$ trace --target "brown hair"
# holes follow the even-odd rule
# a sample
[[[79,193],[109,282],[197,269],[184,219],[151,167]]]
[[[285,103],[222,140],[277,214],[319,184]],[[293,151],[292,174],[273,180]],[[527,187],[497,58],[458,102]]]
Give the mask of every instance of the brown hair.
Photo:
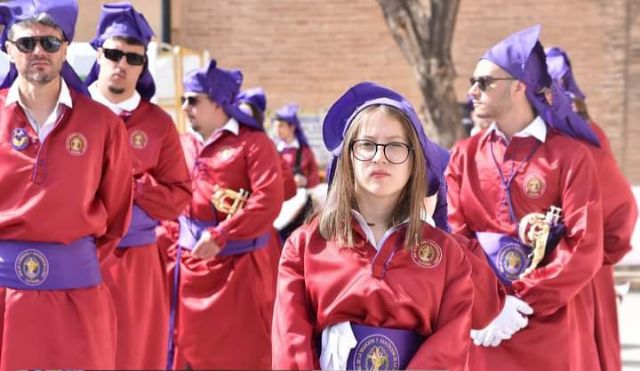
[[[134,37],[128,36],[122,35],[124,36],[113,36],[109,38],[111,39],[121,41],[129,45],[136,46],[142,46],[146,48],[145,44]]]
[[[8,40],[14,40],[15,36],[15,27],[23,28],[27,28],[36,25],[41,25],[56,29],[58,31],[62,34],[63,39],[66,37],[62,29],[58,25],[53,17],[46,13],[41,13],[36,16],[20,21],[16,23],[9,29],[8,34]]]
[[[587,106],[585,101],[580,99],[574,99],[573,103],[575,112],[584,119],[588,121],[590,121],[591,120],[588,112]]]
[[[327,240],[336,238],[341,245],[352,247],[354,243],[353,232],[351,225],[351,209],[359,210],[357,198],[355,192],[355,179],[351,153],[351,143],[357,135],[362,125],[376,112],[381,112],[401,123],[410,145],[414,148],[410,157],[413,161],[410,176],[387,222],[387,228],[402,223],[405,219],[409,219],[404,242],[405,248],[410,248],[419,243],[422,229],[421,211],[423,210],[423,199],[427,193],[426,170],[427,164],[422,151],[420,141],[407,116],[397,108],[386,105],[373,105],[362,110],[355,117],[345,135],[344,142],[335,172],[333,183],[328,193],[327,200],[324,208],[318,212],[320,220],[320,234]]]

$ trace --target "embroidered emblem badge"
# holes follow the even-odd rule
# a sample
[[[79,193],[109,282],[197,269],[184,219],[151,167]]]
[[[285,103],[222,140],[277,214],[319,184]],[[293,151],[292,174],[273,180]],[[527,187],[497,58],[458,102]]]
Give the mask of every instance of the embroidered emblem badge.
[[[432,268],[438,265],[442,258],[442,251],[440,247],[434,242],[430,240],[422,241],[418,246],[414,246],[411,252],[411,257],[414,262],[418,265],[425,268]]]
[[[533,198],[538,198],[542,196],[545,190],[546,186],[545,182],[542,177],[534,173],[535,174],[530,174],[525,177],[524,182],[524,186],[523,184],[524,191],[528,197]]]
[[[86,153],[88,144],[86,138],[83,134],[79,133],[72,133],[67,137],[66,142],[66,148],[69,153],[74,156],[80,156]]]
[[[148,138],[145,132],[141,130],[136,130],[131,133],[130,138],[130,143],[133,148],[138,149],[143,149],[147,146],[148,140]]]
[[[20,281],[29,286],[37,286],[43,283],[47,277],[49,272],[49,263],[45,255],[40,251],[33,249],[28,249],[21,252],[17,257],[15,263],[15,271]]]
[[[30,140],[27,134],[27,131],[23,128],[14,128],[11,134],[11,143],[14,149],[21,151],[25,149],[29,144]]]
[[[396,370],[400,368],[398,350],[394,343],[388,337],[377,334],[368,336],[360,342],[354,350],[353,365],[353,370]]]
[[[509,243],[500,249],[497,260],[499,270],[503,276],[512,281],[518,279],[520,275],[527,267],[529,265],[527,253],[524,249],[522,245],[515,243]]]

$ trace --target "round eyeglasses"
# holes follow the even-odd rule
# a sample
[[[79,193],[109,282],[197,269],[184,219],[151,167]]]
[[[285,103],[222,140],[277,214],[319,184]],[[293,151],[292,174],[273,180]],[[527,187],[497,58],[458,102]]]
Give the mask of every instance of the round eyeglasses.
[[[356,159],[360,161],[371,161],[376,155],[379,147],[383,147],[383,153],[387,161],[393,164],[401,164],[407,161],[409,154],[415,149],[411,146],[401,142],[392,142],[384,144],[380,143],[377,143],[367,139],[359,139],[351,142],[351,151]]]

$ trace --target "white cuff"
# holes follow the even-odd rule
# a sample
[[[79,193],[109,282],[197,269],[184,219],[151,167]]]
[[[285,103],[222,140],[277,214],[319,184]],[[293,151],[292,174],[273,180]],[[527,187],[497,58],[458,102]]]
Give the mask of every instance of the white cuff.
[[[357,344],[357,342],[349,322],[341,322],[325,328],[322,332],[321,346],[322,346],[320,358],[320,366],[322,370],[346,370],[348,357],[350,352]]]

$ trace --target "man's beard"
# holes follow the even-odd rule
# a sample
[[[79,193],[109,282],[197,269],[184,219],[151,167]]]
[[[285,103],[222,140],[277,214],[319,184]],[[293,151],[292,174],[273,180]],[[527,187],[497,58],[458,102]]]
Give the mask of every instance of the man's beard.
[[[45,85],[56,79],[60,75],[59,72],[54,72],[46,73],[42,71],[31,71],[27,70],[24,74],[26,80],[35,85]]]
[[[118,87],[114,86],[109,86],[108,89],[112,94],[119,95],[123,94],[125,92],[125,88]]]

